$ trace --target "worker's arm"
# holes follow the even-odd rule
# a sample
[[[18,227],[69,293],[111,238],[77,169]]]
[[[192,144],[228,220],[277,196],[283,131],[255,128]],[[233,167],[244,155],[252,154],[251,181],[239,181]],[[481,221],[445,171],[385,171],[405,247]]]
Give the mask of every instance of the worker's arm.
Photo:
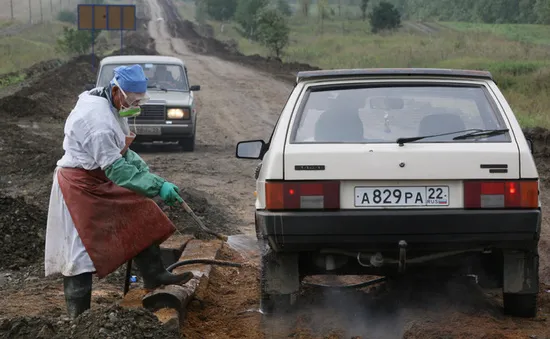
[[[124,157],[127,162],[135,166],[141,171],[149,171],[149,167],[145,161],[135,152],[130,149],[129,149],[125,152]]]
[[[105,173],[108,178],[116,184],[120,186],[131,190],[151,198],[159,195],[161,189],[166,180],[146,170],[140,170],[134,165],[130,163],[122,156],[111,165],[105,168]]]
[[[120,154],[120,150],[115,141],[114,133],[107,130],[90,133],[83,141],[82,146],[101,168],[109,179],[119,186],[126,188],[150,198],[157,196],[166,180],[156,175],[151,173],[146,169],[137,167]]]

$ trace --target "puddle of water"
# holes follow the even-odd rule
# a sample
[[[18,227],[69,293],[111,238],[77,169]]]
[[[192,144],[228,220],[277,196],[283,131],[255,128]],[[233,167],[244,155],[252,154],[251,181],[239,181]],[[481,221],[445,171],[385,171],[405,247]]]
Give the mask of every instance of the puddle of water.
[[[260,251],[256,237],[248,235],[240,234],[238,235],[232,235],[228,237],[227,244],[233,249],[237,251],[244,257],[247,259],[253,259],[259,257]]]

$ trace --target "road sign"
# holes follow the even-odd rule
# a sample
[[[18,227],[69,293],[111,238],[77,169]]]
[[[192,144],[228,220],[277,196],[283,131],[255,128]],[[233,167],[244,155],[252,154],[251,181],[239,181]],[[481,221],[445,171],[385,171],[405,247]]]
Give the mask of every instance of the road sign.
[[[132,31],[137,29],[136,10],[136,5],[109,5],[87,4],[79,4],[77,12],[78,18],[77,25],[79,30],[88,30],[92,31],[92,57],[94,57],[94,31],[99,30],[120,30],[121,38],[121,52],[123,48],[123,31]]]

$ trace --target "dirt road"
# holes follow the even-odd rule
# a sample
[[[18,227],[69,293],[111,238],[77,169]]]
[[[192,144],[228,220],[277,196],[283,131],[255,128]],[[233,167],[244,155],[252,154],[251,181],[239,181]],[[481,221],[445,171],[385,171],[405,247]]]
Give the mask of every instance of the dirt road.
[[[541,311],[536,319],[518,319],[502,316],[500,294],[496,291],[483,291],[466,279],[442,280],[438,277],[428,277],[419,281],[367,290],[304,289],[295,312],[266,321],[256,311],[259,302],[258,285],[258,256],[244,257],[225,247],[219,259],[247,262],[242,268],[214,267],[208,289],[199,292],[199,300],[192,303],[184,328],[185,338],[248,339],[293,337],[302,339],[323,338],[485,338],[550,338],[546,318],[550,311],[550,295],[542,285],[539,304]],[[60,155],[63,121],[84,85],[93,78],[88,58],[81,58],[42,76],[28,88],[0,100],[1,133],[0,138],[0,192],[19,199],[0,197],[0,239],[11,246],[0,245],[0,335],[8,332],[7,338],[34,338],[57,327],[73,328],[64,319],[65,308],[60,278],[43,278],[42,255],[45,218],[53,168]],[[209,223],[226,232],[253,234],[254,170],[257,162],[236,159],[233,154],[238,140],[267,138],[292,86],[282,82],[270,75],[223,60],[225,55],[218,58],[197,53],[191,42],[173,37],[174,31],[174,8],[170,0],[145,0],[151,19],[147,28],[159,53],[178,56],[187,63],[192,84],[201,84],[202,90],[197,92],[199,113],[196,152],[183,154],[177,146],[136,148],[153,170],[185,189],[184,197]],[[107,307],[121,300],[122,276],[115,274],[94,285],[93,309],[98,310],[97,317],[87,318],[77,324],[77,333],[100,333],[98,326],[111,316],[99,311],[103,304]],[[548,282],[548,221],[545,217],[541,242],[541,271],[543,281]],[[537,160],[541,177],[548,181],[548,147],[543,140]],[[197,228],[185,220],[181,211],[169,210],[169,215],[180,228]],[[1,317],[40,316],[42,320],[17,319],[5,322]],[[543,182],[543,205],[550,203]],[[143,320],[129,321],[133,327],[142,327]],[[253,59],[252,63],[265,65],[264,60]],[[288,76],[288,70],[281,67],[280,74]],[[163,6],[168,6],[171,16],[167,16]],[[120,316],[119,320],[125,323],[129,316]],[[136,46],[147,46],[147,38]],[[178,25],[176,34],[187,26]],[[24,256],[30,247],[33,256]],[[207,45],[203,40],[194,46]]]
[[[155,39],[157,51],[161,54],[180,57],[187,65],[191,84],[201,85],[201,91],[197,92],[198,104],[197,146],[195,153],[178,153],[178,150],[160,154],[142,154],[155,171],[184,187],[195,187],[215,196],[217,200],[235,214],[238,230],[251,235],[254,230],[253,225],[254,188],[253,173],[256,163],[252,161],[236,159],[234,155],[236,143],[241,140],[259,138],[264,139],[268,138],[278,115],[291,89],[289,85],[274,79],[268,75],[209,56],[197,55],[191,52],[181,39],[172,38],[167,27],[164,14],[160,5],[156,0],[148,0],[151,18],[149,33]]]

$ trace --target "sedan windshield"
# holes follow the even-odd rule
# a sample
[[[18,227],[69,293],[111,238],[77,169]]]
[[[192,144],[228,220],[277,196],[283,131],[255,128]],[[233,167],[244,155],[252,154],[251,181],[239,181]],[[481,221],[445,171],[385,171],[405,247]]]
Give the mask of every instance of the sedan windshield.
[[[395,143],[398,139],[422,137],[409,142],[419,143],[440,142],[505,142],[510,140],[509,133],[483,133],[466,138],[454,138],[458,135],[477,130],[499,130],[507,128],[501,115],[482,86],[414,85],[394,86],[311,90],[305,97],[305,103],[298,114],[292,137],[292,142],[307,143]]]
[[[183,68],[179,65],[154,63],[139,64],[143,68],[144,72],[148,79],[148,91],[153,91],[157,90],[162,91],[188,91],[189,87],[187,81]],[[107,86],[113,77],[113,72],[115,68],[123,64],[110,64],[103,66],[100,75],[99,86]]]

